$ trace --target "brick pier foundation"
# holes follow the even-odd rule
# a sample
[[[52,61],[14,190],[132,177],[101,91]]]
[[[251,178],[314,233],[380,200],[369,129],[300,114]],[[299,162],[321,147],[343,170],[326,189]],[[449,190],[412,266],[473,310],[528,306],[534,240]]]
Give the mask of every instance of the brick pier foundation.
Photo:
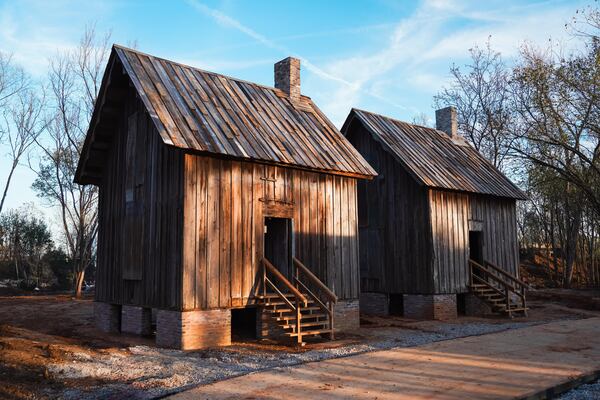
[[[404,294],[403,299],[404,315],[406,318],[421,319],[427,319],[444,320],[457,318],[457,305],[456,294],[417,295],[412,295]]]
[[[112,333],[119,333],[121,329],[121,306],[102,302],[94,302],[94,306],[93,311],[95,324],[97,328],[103,332]]]
[[[360,312],[364,314],[378,316],[385,316],[389,315],[389,295],[384,293],[366,292],[360,294]]]
[[[162,310],[158,310],[157,315],[157,320],[156,343],[158,346],[185,350],[192,350],[218,346],[225,346],[231,344],[231,310],[227,309],[219,309],[217,310],[178,311]]]
[[[146,308],[135,306],[130,306],[122,305],[121,322],[121,332],[125,333],[129,333],[146,336],[152,334],[152,311],[150,308]]]
[[[341,300],[336,303],[334,309],[334,329],[337,331],[351,331],[360,327],[359,300]]]

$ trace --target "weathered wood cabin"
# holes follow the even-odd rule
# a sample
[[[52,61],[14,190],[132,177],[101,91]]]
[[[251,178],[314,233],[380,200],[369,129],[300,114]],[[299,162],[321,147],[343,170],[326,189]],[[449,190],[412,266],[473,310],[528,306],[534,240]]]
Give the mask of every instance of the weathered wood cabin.
[[[95,317],[100,329],[149,335],[155,326],[157,345],[187,349],[230,344],[232,332],[250,327],[260,335],[286,335],[300,343],[308,335],[333,335],[334,329],[358,327],[359,269],[356,180],[373,177],[376,173],[310,99],[300,93],[300,61],[289,57],[275,65],[275,89],[183,65],[118,46],[113,46],[76,174],[76,182],[99,186],[99,229],[97,258]]]
[[[518,249],[516,219],[516,200],[525,199],[525,195],[457,133],[456,112],[452,107],[436,111],[437,129],[414,125],[353,108],[342,128],[342,132],[379,174],[376,179],[358,184],[361,287],[361,310],[375,314],[402,313],[407,317],[440,319],[457,316],[457,309],[470,313],[490,308],[494,311],[521,311],[525,308],[524,285],[518,278]]]

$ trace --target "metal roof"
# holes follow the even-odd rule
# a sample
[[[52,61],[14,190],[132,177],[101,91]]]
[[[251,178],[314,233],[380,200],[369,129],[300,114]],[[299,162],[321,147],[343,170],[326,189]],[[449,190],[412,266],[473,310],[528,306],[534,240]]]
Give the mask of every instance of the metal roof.
[[[346,135],[351,122],[356,118],[370,132],[374,139],[380,142],[411,174],[420,183],[429,187],[469,192],[518,199],[527,199],[526,195],[503,174],[469,144],[464,139],[454,140],[446,133],[435,129],[411,124],[373,113],[357,109],[352,109],[341,131]]]

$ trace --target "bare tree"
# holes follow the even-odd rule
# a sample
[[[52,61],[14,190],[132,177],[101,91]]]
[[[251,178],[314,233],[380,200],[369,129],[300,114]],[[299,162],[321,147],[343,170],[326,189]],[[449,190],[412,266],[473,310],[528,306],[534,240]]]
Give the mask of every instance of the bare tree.
[[[577,245],[582,226],[584,208],[587,202],[600,216],[600,62],[600,46],[593,40],[584,53],[567,56],[557,54],[550,50],[546,51],[525,47],[521,53],[522,62],[514,70],[512,89],[514,96],[514,106],[520,122],[514,129],[520,135],[513,143],[514,152],[542,171],[551,180],[556,198],[553,219],[565,261],[563,280],[565,286],[570,286],[578,250]]]
[[[86,270],[95,261],[95,245],[98,227],[97,198],[98,194],[95,186],[82,186],[73,182],[79,158],[100,85],[104,66],[109,52],[109,36],[98,39],[93,28],[88,28],[76,50],[58,55],[50,62],[49,80],[54,108],[47,130],[48,134],[43,143],[39,142],[43,155],[40,164],[35,170],[38,176],[33,186],[40,196],[59,208],[65,242],[69,256],[72,260],[74,276],[73,286],[74,294],[79,298]]]
[[[18,93],[25,88],[26,88],[29,82],[28,78],[23,69],[13,63],[12,56],[0,51],[0,108],[3,107],[8,99]]]
[[[463,136],[498,169],[503,170],[509,154],[513,137],[510,131],[512,117],[509,86],[510,71],[503,62],[500,53],[493,51],[488,41],[484,49],[477,47],[470,49],[471,59],[471,64],[465,66],[463,71],[460,67],[454,66],[450,70],[453,80],[450,86],[444,89],[433,98],[436,107],[454,106],[457,110],[458,127]]]
[[[14,107],[11,103],[12,100],[29,86],[29,78],[19,66],[14,63],[11,56],[0,51],[0,113],[4,123],[0,123],[0,144],[4,144],[7,140],[10,150],[10,155],[12,159],[11,165],[5,185],[2,191],[2,197],[0,201],[0,213],[1,213],[14,171],[21,157],[26,150],[30,143],[28,135],[24,133],[27,127],[11,124],[12,120],[21,120],[20,116],[23,112],[23,104],[24,98],[33,96],[33,92],[28,92],[27,96],[21,96]]]
[[[4,120],[3,129],[5,133],[4,140],[8,147],[11,160],[9,169],[0,200],[0,213],[2,212],[5,201],[14,173],[22,158],[37,139],[45,128],[42,112],[43,112],[44,96],[43,89],[39,93],[31,89],[23,89],[16,96],[16,100],[11,102],[4,111],[3,116]]]
[[[414,115],[412,119],[412,124],[418,125],[426,127],[432,127],[432,123],[430,118],[427,114],[423,113],[419,113],[415,115]]]

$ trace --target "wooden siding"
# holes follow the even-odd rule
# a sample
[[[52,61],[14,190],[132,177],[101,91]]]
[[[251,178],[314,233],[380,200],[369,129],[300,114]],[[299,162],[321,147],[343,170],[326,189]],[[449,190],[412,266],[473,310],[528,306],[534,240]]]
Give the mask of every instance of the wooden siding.
[[[427,190],[418,184],[406,171],[399,167],[397,162],[359,123],[349,131],[348,138],[380,175],[372,181],[359,181],[358,186],[361,290],[394,293],[427,293],[433,291],[433,279],[431,273],[431,247]]]
[[[493,263],[512,274],[518,276],[518,252],[516,220],[516,207],[515,200],[436,190],[430,190],[429,196],[432,226],[433,248],[433,276],[435,293],[459,293],[468,291],[469,225],[470,220],[480,222],[481,230],[483,234],[483,258]]]
[[[102,181],[99,188],[99,227],[96,284],[96,300],[111,303],[145,305],[163,308],[178,308],[181,304],[181,244],[183,157],[181,151],[164,146],[153,124],[140,101],[136,99],[134,90],[130,90],[108,152]],[[127,157],[128,143],[131,152],[135,157]]]
[[[464,193],[430,190],[429,195],[431,218],[433,253],[432,268],[434,287],[434,293],[454,293],[467,291],[468,277],[469,233],[469,195]]]
[[[516,201],[512,199],[454,191],[431,189],[419,184],[397,159],[356,119],[345,130],[346,136],[365,158],[380,174],[374,181],[358,183],[361,290],[367,292],[438,294],[467,292],[468,279],[469,233],[470,220],[481,226],[483,233],[483,257],[514,275],[518,273],[518,251],[516,233]]]
[[[255,293],[260,260],[263,254],[264,216],[293,217],[295,256],[301,260],[342,299],[354,299],[358,297],[358,242],[356,218],[356,179],[254,163],[187,154],[185,158],[185,180],[183,246],[183,309],[206,309],[244,306],[250,302]]]
[[[472,195],[470,198],[470,219],[475,220],[483,221],[483,253],[484,259],[495,264],[510,273],[518,277],[519,275],[519,251],[517,233],[517,227],[516,204],[515,200]]]

